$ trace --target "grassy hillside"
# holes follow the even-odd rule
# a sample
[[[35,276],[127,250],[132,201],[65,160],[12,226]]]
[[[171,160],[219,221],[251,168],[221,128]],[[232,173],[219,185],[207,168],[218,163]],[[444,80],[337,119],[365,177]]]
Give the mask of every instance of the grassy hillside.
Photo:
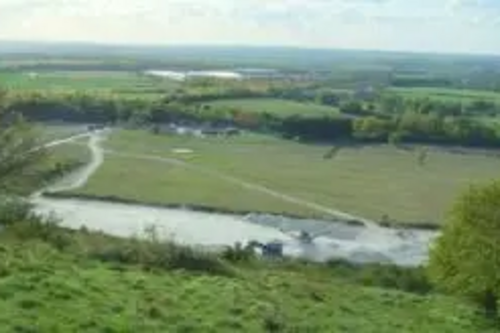
[[[434,294],[418,295],[387,288],[369,287],[346,277],[334,267],[310,265],[297,262],[268,264],[257,261],[236,262],[168,244],[119,240],[85,232],[70,233],[60,229],[31,222],[10,224],[1,235],[0,258],[0,325],[3,332],[217,332],[313,332],[317,333],[354,332],[360,333],[449,332],[460,333],[491,332],[472,307],[456,299]]]
[[[146,202],[165,203],[180,201],[238,210],[283,211],[308,216],[322,213],[302,206],[281,201],[264,192],[253,189],[238,188],[233,182],[228,183],[227,176],[268,187],[273,190],[301,199],[379,220],[386,214],[393,219],[404,223],[430,221],[438,224],[456,196],[471,183],[484,182],[500,177],[500,158],[482,154],[478,151],[459,154],[436,148],[429,150],[426,163],[422,167],[418,163],[418,151],[399,149],[389,146],[342,147],[332,159],[322,158],[332,147],[306,145],[265,136],[248,134],[232,139],[212,138],[202,139],[161,135],[157,136],[139,131],[120,131],[114,133],[104,145],[122,153],[137,153],[151,156],[119,157],[108,156],[103,166],[79,192],[89,195],[109,195]],[[188,169],[155,159],[155,156],[182,160],[195,167]],[[178,154],[174,151],[180,148],[193,150],[192,154]]]
[[[303,116],[334,115],[339,113],[338,109],[336,108],[314,104],[302,103],[278,99],[264,98],[254,98],[250,99],[239,99],[223,100],[207,103],[212,106],[233,108],[239,110],[247,112],[267,113],[279,116],[301,115]]]

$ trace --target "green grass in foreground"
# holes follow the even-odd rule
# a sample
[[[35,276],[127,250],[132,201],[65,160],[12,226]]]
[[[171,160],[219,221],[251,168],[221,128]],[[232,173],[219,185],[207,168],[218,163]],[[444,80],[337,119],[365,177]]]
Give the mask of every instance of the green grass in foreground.
[[[339,110],[336,108],[314,104],[306,103],[302,103],[284,100],[267,98],[250,98],[248,99],[243,99],[221,100],[208,103],[206,104],[216,107],[226,107],[248,112],[267,113],[279,116],[286,116],[295,115],[310,116],[339,115]]]
[[[0,236],[0,331],[5,332],[226,332],[302,332],[327,333],[346,332],[369,333],[404,333],[409,332],[441,333],[492,332],[470,306],[456,299],[433,294],[421,295],[386,289],[365,286],[336,274],[335,267],[319,266],[308,266],[302,263],[267,264],[263,262],[232,262],[211,255],[160,244],[151,244],[134,241],[120,241],[89,233],[70,233],[35,224],[11,224]],[[211,272],[215,267],[226,268],[219,273]]]
[[[417,153],[387,146],[344,147],[331,161],[322,158],[330,147],[299,144],[270,137],[249,134],[232,139],[207,138],[203,139],[169,136],[157,136],[141,131],[119,131],[112,134],[105,146],[123,152],[131,152],[183,159],[191,164],[266,186],[280,192],[330,207],[375,219],[379,219],[386,214],[393,219],[406,223],[431,222],[438,223],[450,206],[455,197],[471,183],[484,182],[500,176],[500,158],[478,154],[453,154],[441,149],[431,149],[425,166],[418,166]],[[240,190],[216,177],[207,177],[192,170],[188,172],[156,161],[111,158],[107,160],[81,192],[96,195],[104,194],[147,202],[169,203],[178,198],[193,204],[210,203],[221,205],[229,209],[253,209],[260,207],[260,211],[285,209],[291,212],[309,215],[310,211],[296,205],[280,204],[266,193],[241,191],[242,195],[235,195]],[[190,155],[179,155],[171,151],[178,148],[188,148],[195,152]]]

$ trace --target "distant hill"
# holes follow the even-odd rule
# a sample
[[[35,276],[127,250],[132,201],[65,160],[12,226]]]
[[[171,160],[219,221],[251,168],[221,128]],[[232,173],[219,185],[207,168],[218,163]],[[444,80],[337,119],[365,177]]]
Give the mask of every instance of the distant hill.
[[[0,41],[0,57],[5,59],[14,57],[22,59],[31,58],[59,57],[86,58],[119,58],[134,62],[153,61],[157,64],[166,63],[170,64],[181,63],[191,65],[196,64],[200,69],[210,67],[250,67],[280,69],[332,71],[338,70],[383,72],[400,71],[415,71],[454,72],[458,69],[465,69],[469,72],[474,68],[484,68],[488,71],[500,69],[500,56],[481,56],[430,54],[402,52],[346,50],[332,49],[313,49],[286,47],[216,46],[201,45],[195,46],[181,46],[177,45],[165,46],[154,45],[142,46],[121,44],[117,45],[75,42],[14,42]]]

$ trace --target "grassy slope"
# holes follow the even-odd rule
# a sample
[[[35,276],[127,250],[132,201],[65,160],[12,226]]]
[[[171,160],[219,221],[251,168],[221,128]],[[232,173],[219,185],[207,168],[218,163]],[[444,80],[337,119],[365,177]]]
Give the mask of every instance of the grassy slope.
[[[210,105],[220,107],[229,107],[249,112],[264,113],[264,112],[281,116],[300,115],[307,116],[330,115],[339,113],[338,109],[336,108],[314,104],[309,104],[277,99],[264,98],[260,99],[252,98],[254,99],[245,99],[223,100],[207,103]]]
[[[134,265],[110,264],[76,254],[71,251],[61,252],[46,243],[32,240],[20,242],[2,239],[0,255],[0,327],[3,332],[201,332],[312,332],[316,333],[355,332],[359,333],[450,332],[456,333],[487,332],[471,308],[455,299],[438,296],[421,296],[388,290],[364,287],[331,276],[327,269],[311,271],[300,268],[260,265],[247,268],[240,266],[236,267],[236,275],[228,277],[186,271],[166,270],[148,272]],[[271,325],[279,328],[271,331]]]
[[[406,222],[423,221],[438,222],[458,193],[471,183],[486,181],[499,176],[500,162],[498,158],[479,155],[458,155],[437,150],[430,152],[427,164],[423,168],[417,165],[417,153],[386,146],[355,148],[343,148],[333,160],[324,160],[323,155],[330,147],[308,146],[263,136],[249,135],[229,140],[216,138],[203,140],[192,138],[157,136],[138,131],[120,131],[112,135],[106,146],[124,152],[136,152],[185,159],[190,163],[261,184],[282,192],[327,206],[377,219],[386,214],[395,219]],[[300,207],[283,204],[265,194],[243,191],[237,196],[238,190],[233,186],[217,179],[209,179],[193,171],[189,173],[155,161],[129,160],[122,163],[116,158],[111,158],[82,191],[87,194],[107,194],[148,201],[168,203],[180,198],[184,201],[212,203],[245,210],[260,207],[264,210],[287,210],[309,214]],[[191,156],[177,155],[171,152],[174,148],[191,148],[195,153]],[[128,182],[120,182],[125,176]]]

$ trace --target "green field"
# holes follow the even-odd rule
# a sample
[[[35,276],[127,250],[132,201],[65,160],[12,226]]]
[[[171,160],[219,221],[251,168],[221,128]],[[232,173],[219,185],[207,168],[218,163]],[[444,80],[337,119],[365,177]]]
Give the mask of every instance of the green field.
[[[106,158],[106,162],[101,168],[89,181],[84,188],[74,192],[83,195],[122,198],[139,202],[144,202],[152,204],[193,205],[200,207],[226,209],[230,211],[244,212],[261,211],[299,215],[315,215],[315,211],[288,203],[284,201],[249,190],[235,184],[191,170],[185,167],[154,161],[146,161],[111,155]],[[127,179],[126,183],[122,179]]]
[[[52,71],[48,72],[0,72],[0,86],[10,89],[21,91],[25,90],[32,91],[59,91],[63,92],[78,91],[84,91],[96,93],[115,93],[136,95],[147,94],[159,95],[154,91],[163,90],[169,90],[177,88],[177,83],[172,81],[159,79],[141,75],[131,72],[109,71]]]
[[[222,100],[209,103],[209,105],[216,107],[224,107],[231,108],[247,112],[263,113],[267,113],[280,116],[300,115],[305,116],[310,116],[335,115],[339,114],[339,110],[336,108],[314,104],[309,104],[277,99],[265,98],[253,98],[251,99],[240,99]]]
[[[467,103],[480,100],[500,103],[500,93],[496,92],[488,91],[468,90],[440,88],[421,88],[413,87],[411,88],[390,88],[389,90],[405,97],[416,98],[428,98],[448,102],[455,102],[459,103],[462,101]]]
[[[112,196],[144,202],[161,203],[190,203],[194,205],[208,205],[229,210],[242,211],[286,212],[306,216],[326,216],[324,211],[280,199],[258,189],[241,186],[234,178],[253,184],[262,185],[277,192],[303,200],[380,221],[385,214],[393,220],[405,223],[439,223],[457,195],[471,183],[484,182],[500,176],[500,161],[498,157],[475,154],[457,154],[438,149],[430,150],[426,164],[421,167],[417,162],[417,152],[386,146],[344,147],[333,159],[325,160],[322,156],[331,148],[323,146],[310,146],[265,136],[248,134],[232,139],[212,138],[208,139],[168,136],[156,136],[142,131],[120,131],[114,133],[108,141],[106,147],[122,153],[134,153],[145,154],[154,158],[144,159],[109,155],[101,168],[78,193],[89,195]],[[175,166],[164,161],[153,160],[157,157],[168,157],[186,161],[189,166]],[[192,154],[177,154],[171,151],[181,148],[192,149]]]

